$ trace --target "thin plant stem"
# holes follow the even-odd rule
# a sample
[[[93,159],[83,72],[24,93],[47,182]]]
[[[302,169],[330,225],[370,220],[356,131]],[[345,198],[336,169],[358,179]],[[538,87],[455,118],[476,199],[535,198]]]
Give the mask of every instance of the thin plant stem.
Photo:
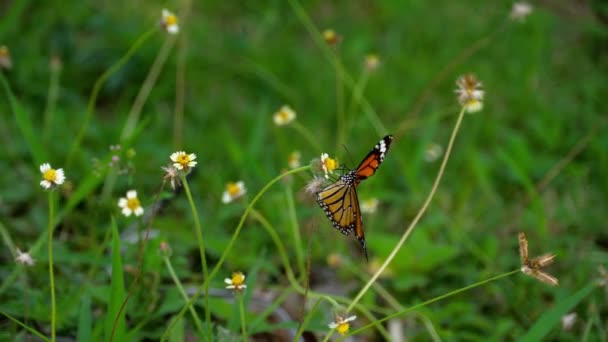
[[[273,179],[262,188],[250,202],[242,216],[232,237],[219,260],[214,268],[207,278],[206,276],[203,283],[189,301],[182,309],[172,321],[161,337],[161,340],[166,340],[168,335],[175,325],[181,318],[184,314],[186,309],[194,303],[194,302],[208,286],[209,282],[215,275],[217,273],[230,252],[241,230],[248,215],[253,209],[253,207],[261,197],[270,187],[281,179],[289,175],[310,169],[310,166],[305,166],[299,168],[290,170],[281,174]]]
[[[24,323],[7,313],[3,311],[0,311],[1,314],[5,316],[10,320],[22,327],[39,338],[44,341],[49,341],[49,339],[40,332],[31,327]]]
[[[6,245],[13,258],[17,258],[16,248],[13,241],[12,240],[8,231],[4,225],[0,221],[0,235],[1,235],[5,245]]]
[[[363,92],[369,78],[370,73],[367,68],[363,68],[363,72],[356,83],[352,92],[353,93],[347,109],[345,114],[349,117],[354,117],[356,109],[362,106]],[[345,128],[347,132],[349,129],[348,121]]]
[[[304,317],[304,319],[301,323],[293,340],[293,342],[298,342],[300,338],[303,333],[305,327],[309,322],[312,317],[312,312],[313,314],[317,307],[321,302],[322,298],[318,298],[315,302],[310,310],[308,315]]]
[[[124,142],[130,138],[138,122],[144,105],[152,89],[155,84],[176,40],[176,35],[168,35],[157,56],[131,108],[121,134],[120,141]]]
[[[322,148],[318,140],[307,128],[302,125],[297,121],[295,121],[290,124],[291,128],[292,127],[299,133],[314,147],[317,152],[321,152]]]
[[[395,132],[395,138],[398,139],[411,127],[413,122],[419,114],[425,104],[429,99],[434,91],[454,70],[487,45],[492,42],[493,37],[506,28],[507,19],[505,20],[502,25],[498,26],[494,31],[483,37],[482,37],[475,41],[447,64],[435,75],[430,83],[423,91],[420,96],[416,99],[412,108],[405,117]]]
[[[163,256],[163,260],[169,273],[175,284],[178,290],[186,302],[188,302],[189,298],[179,279],[176,274],[174,269],[168,256]],[[193,307],[189,307],[189,310],[193,318],[195,324],[202,337],[206,333],[203,329],[201,321]]]
[[[54,342],[56,339],[56,310],[55,287],[54,279],[53,260],[53,239],[54,217],[54,191],[49,191],[48,196],[49,213],[48,236],[48,247],[49,269],[49,274],[51,294],[51,341]]]
[[[366,284],[351,303],[346,311],[349,312],[359,301],[390,263],[394,258],[405,242],[417,224],[420,219],[424,214],[429,206],[440,183],[453,147],[459,129],[464,116],[466,107],[464,105],[460,112],[456,123],[453,130],[441,165],[431,190],[421,209],[419,211],[393,250],[378,270]]]
[[[228,255],[231,251],[239,234],[243,227],[246,219],[250,213],[254,210],[253,207],[266,191],[283,178],[293,174],[309,170],[311,166],[304,166],[299,168],[289,170],[277,176],[266,184],[253,198],[246,208],[242,216],[232,237],[219,260],[209,276],[197,290],[188,302],[174,318],[161,337],[161,341],[165,341],[177,322],[182,318],[186,311],[198,298],[208,286],[209,281],[215,276],[223,264]],[[297,282],[290,267],[288,271],[288,279],[290,279],[292,286],[299,292],[303,294],[304,290]],[[335,306],[339,306],[337,302],[329,296],[318,294],[310,291],[308,296],[315,297],[321,297],[331,303]],[[370,312],[362,306],[357,308],[366,315],[373,318]],[[271,229],[268,231],[273,233],[278,238],[275,231]],[[349,300],[341,299],[341,301],[346,303]],[[282,255],[286,257],[286,253],[283,251]],[[289,276],[291,272],[291,279]],[[286,269],[288,264],[286,263]]]
[[[345,140],[346,132],[346,119],[344,107],[344,82],[343,80],[344,76],[342,75],[343,69],[341,68],[335,68],[336,78],[336,102],[337,128],[338,135],[336,143],[337,149],[344,144]],[[335,58],[339,58],[337,54]]]
[[[240,318],[241,324],[241,329],[243,340],[243,342],[247,342],[246,322],[244,304],[244,297],[242,293],[238,293],[237,295],[237,299],[239,303]]]
[[[295,206],[293,196],[293,190],[291,185],[285,186],[285,194],[287,210],[289,216],[290,224],[294,241],[296,258],[300,273],[302,276],[305,273],[304,256],[301,248],[302,244],[299,227],[297,219]]]
[[[328,295],[320,294],[310,290],[308,286],[303,287],[298,283],[293,274],[293,270],[289,264],[289,260],[284,246],[276,231],[272,226],[259,212],[254,209],[251,214],[255,219],[259,221],[271,237],[277,247],[287,273],[287,278],[293,288],[299,293],[307,297],[322,299],[330,303],[335,308],[343,308],[338,302],[338,300],[343,303],[348,303],[348,299],[341,298],[339,299],[335,299]],[[356,306],[366,317],[372,321],[376,321],[374,317],[369,310],[368,310],[362,305]],[[390,339],[387,331],[381,325],[377,325],[376,327],[381,335],[383,335],[386,339]],[[312,312],[309,312],[308,316],[312,315]]]
[[[355,88],[355,83],[353,79],[345,70],[341,62],[333,51],[329,47],[322,38],[320,31],[316,27],[304,9],[297,0],[288,0],[293,10],[306,28],[316,44],[321,50],[332,66],[336,69],[340,69],[340,75],[341,75],[345,85],[349,87],[351,90]],[[361,104],[368,119],[374,127],[379,135],[384,135],[387,131],[370,103],[363,97],[361,97]]]
[[[174,146],[175,150],[181,150],[183,145],[184,125],[185,90],[186,78],[185,74],[186,70],[186,62],[188,39],[187,30],[183,30],[179,35],[178,42],[176,72],[175,97],[174,114],[174,133],[173,131]],[[179,18],[182,26],[187,27],[188,25],[188,18],[191,11],[192,4],[192,0],[182,0],[181,2]]]
[[[341,337],[338,341],[343,340],[349,336],[354,335],[365,330],[371,328],[375,324],[381,323],[386,321],[400,316],[408,312],[415,310],[433,303],[444,299],[461,293],[486,284],[515,274],[521,272],[520,268],[512,271],[495,276],[467,286],[447,293],[423,302],[412,306],[400,311],[387,316],[375,322],[369,324],[350,332],[348,336]]]
[[[92,117],[97,97],[104,83],[111,75],[117,71],[129,60],[145,41],[149,39],[159,29],[155,28],[151,29],[138,38],[124,56],[123,56],[97,79],[93,87],[88,103],[84,121],[80,130],[79,130],[67,156],[66,165],[70,166],[76,152],[81,145],[82,141],[87,130]]]
[[[59,57],[53,56],[50,63],[50,73],[49,88],[47,98],[46,107],[44,112],[44,116],[43,137],[45,143],[49,143],[50,134],[56,105],[59,91],[59,80],[61,72],[61,68],[60,64]]]
[[[195,235],[196,235],[199,248],[202,266],[202,270],[206,285],[205,288],[205,318],[207,327],[207,336],[210,340],[212,338],[211,325],[211,318],[209,302],[209,278],[208,267],[206,257],[204,241],[198,213],[191,194],[187,179],[183,173],[180,177],[190,205],[195,223]]]
[[[113,323],[112,332],[110,338],[110,342],[112,342],[114,338],[119,321],[123,310],[125,310],[127,304],[131,297],[132,297],[142,272],[144,252],[145,247],[148,241],[150,232],[155,216],[155,212],[153,210],[146,228],[146,233],[144,237],[143,243],[139,245],[139,251],[138,262],[134,279],[129,288],[129,290],[120,308],[117,313]],[[164,178],[159,189],[150,208],[154,208],[157,203],[166,183]]]
[[[297,331],[300,331],[304,322],[303,320],[305,316],[307,297],[308,299],[308,292],[310,289],[310,280],[311,258],[311,244],[313,228],[316,223],[313,216],[313,220],[311,225],[309,225],[307,240],[306,265],[306,273],[304,274],[305,278],[304,277],[305,285],[305,291],[303,295],[302,302],[302,307],[298,319],[299,323]]]

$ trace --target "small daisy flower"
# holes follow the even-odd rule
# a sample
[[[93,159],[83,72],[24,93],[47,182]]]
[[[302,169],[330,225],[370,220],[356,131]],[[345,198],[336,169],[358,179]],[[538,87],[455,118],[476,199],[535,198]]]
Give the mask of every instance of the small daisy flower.
[[[49,163],[45,163],[40,166],[40,172],[41,170],[43,180],[40,183],[41,186],[46,189],[50,189],[51,187],[60,185],[64,183],[66,178],[63,169],[52,169]]]
[[[301,163],[300,165],[301,153],[298,151],[293,151],[288,157],[288,163],[289,167],[293,169],[296,168],[300,167]]]
[[[196,159],[196,155],[194,153],[188,154],[183,151],[179,151],[171,154],[170,158],[173,163],[173,166],[179,170],[187,171],[191,168],[196,166],[198,162],[194,161]]]
[[[35,261],[30,254],[26,252],[22,252],[18,247],[16,250],[17,255],[15,259],[16,261],[17,262],[23,264],[23,265],[32,266],[34,265]]]
[[[341,42],[342,38],[341,36],[336,33],[333,29],[325,29],[322,34],[324,39],[327,44],[331,46],[335,46],[339,44]]]
[[[226,185],[226,189],[223,194],[222,199],[223,204],[227,204],[240,197],[246,194],[246,189],[243,181],[238,181],[236,182],[230,182]]]
[[[296,116],[296,112],[290,107],[286,105],[283,105],[278,111],[274,113],[273,117],[274,123],[278,126],[284,126],[289,124],[295,120]]]
[[[9,70],[12,68],[12,61],[9,50],[6,46],[2,45],[1,47],[0,45],[0,69],[4,69]]]
[[[514,2],[510,13],[510,17],[513,21],[514,20],[522,22],[525,21],[526,17],[530,15],[531,14],[533,10],[533,6],[530,4],[526,2]]]
[[[549,285],[554,286],[558,286],[558,280],[549,274],[542,271],[542,268],[553,263],[555,255],[550,253],[542,255],[533,259],[529,259],[528,250],[528,243],[524,233],[520,232],[518,237],[519,241],[521,268],[521,272]]]
[[[361,203],[361,212],[363,213],[372,214],[376,212],[378,207],[379,203],[378,199],[374,198],[370,198],[370,199],[363,200]]]
[[[123,209],[122,210],[123,215],[128,216],[132,215],[130,214],[135,214],[135,216],[139,216],[143,215],[144,211],[137,196],[137,192],[135,190],[131,190],[127,192],[126,198],[120,198],[118,202],[118,206]]]
[[[365,67],[368,72],[371,72],[377,70],[380,64],[380,60],[377,54],[368,54],[365,58]]]
[[[161,27],[171,34],[176,34],[179,32],[178,19],[176,15],[166,9],[162,9],[162,15],[160,23]]]
[[[345,318],[344,318],[340,316],[336,316],[336,320],[327,326],[331,329],[335,329],[342,335],[344,335],[349,331],[350,327],[350,322],[354,321],[357,317],[355,315]]]
[[[325,174],[325,178],[328,179],[330,174],[337,168],[338,164],[336,160],[328,157],[330,156],[326,153],[322,153],[321,158],[321,165],[323,170]]]
[[[244,290],[247,286],[248,285],[244,284],[245,279],[245,275],[241,272],[233,272],[231,278],[225,278],[225,283],[227,284],[226,288],[231,289],[238,292]]]
[[[437,160],[443,154],[443,150],[442,146],[436,143],[432,143],[426,146],[424,153],[424,157],[425,161],[429,162],[433,162]]]
[[[475,75],[471,74],[467,74],[459,78],[456,83],[458,87],[455,91],[458,95],[458,100],[461,105],[466,107],[466,112],[471,113],[481,111],[483,107],[483,103],[484,91],[480,89],[483,84],[476,79]]]

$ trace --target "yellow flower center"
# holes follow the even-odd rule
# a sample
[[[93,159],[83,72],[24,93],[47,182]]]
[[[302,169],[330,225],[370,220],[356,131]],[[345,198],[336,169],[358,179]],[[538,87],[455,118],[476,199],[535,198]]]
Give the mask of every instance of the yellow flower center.
[[[129,198],[127,201],[127,207],[133,211],[140,207],[140,203],[138,199],[139,198]]]
[[[350,324],[347,322],[343,322],[345,323],[340,323],[336,328],[337,331],[342,335],[346,334],[349,330]]]
[[[175,15],[171,14],[172,15],[168,15],[165,19],[165,24],[168,26],[176,25],[178,20],[177,21],[177,17]]]
[[[7,47],[5,46],[1,46],[0,49],[0,58],[5,58],[9,56],[9,51]]]
[[[327,158],[324,162],[325,167],[327,170],[327,172],[332,172],[337,167],[337,163],[335,159],[329,158]]]
[[[234,272],[231,279],[232,281],[232,285],[238,286],[243,285],[245,277],[242,272]]]
[[[289,114],[288,112],[284,110],[280,110],[278,113],[278,115],[280,119],[285,121],[289,119]]]
[[[227,184],[226,189],[230,196],[233,197],[239,194],[240,190],[240,188],[238,184],[233,182],[231,182]],[[233,276],[234,278],[234,275]]]
[[[54,169],[47,169],[43,174],[44,181],[45,180],[51,182],[55,182],[56,180],[56,170]]]
[[[190,162],[190,158],[189,155],[185,154],[178,155],[177,162],[185,167],[187,167]]]

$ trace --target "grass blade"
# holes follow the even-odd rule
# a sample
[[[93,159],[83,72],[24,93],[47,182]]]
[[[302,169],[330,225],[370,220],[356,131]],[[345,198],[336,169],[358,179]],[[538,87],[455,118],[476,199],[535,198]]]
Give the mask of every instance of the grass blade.
[[[46,154],[39,139],[39,135],[35,134],[32,122],[26,113],[23,111],[14,95],[8,82],[2,73],[0,73],[0,80],[4,87],[14,116],[18,126],[28,146],[30,152],[36,165],[39,165],[47,161]]]
[[[596,283],[592,282],[574,294],[557,302],[555,306],[540,317],[537,321],[531,328],[520,340],[524,342],[539,341],[544,340],[548,333],[555,327],[560,324],[561,317],[571,311],[575,306],[589,295],[596,287]]]
[[[123,310],[120,317],[116,317],[125,298],[124,277],[121,257],[120,252],[120,238],[114,217],[112,217],[112,230],[113,234],[112,239],[112,273],[110,297],[108,311],[106,319],[106,340],[111,340],[111,338],[115,320],[118,320],[114,333],[113,340],[118,341],[123,341],[126,334],[125,311]]]
[[[81,306],[80,308],[79,319],[77,337],[77,341],[91,341],[92,331],[91,303],[90,293],[86,292],[81,299]]]

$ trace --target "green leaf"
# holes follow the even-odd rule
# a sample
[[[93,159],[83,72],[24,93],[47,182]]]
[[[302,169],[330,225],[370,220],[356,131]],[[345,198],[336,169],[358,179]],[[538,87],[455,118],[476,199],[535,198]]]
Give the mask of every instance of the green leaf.
[[[13,93],[5,77],[0,72],[0,79],[5,89],[14,116],[21,133],[25,139],[33,159],[36,165],[40,165],[48,160],[45,151],[42,147],[41,141],[39,139],[40,135],[35,134],[32,123],[30,119],[20,106]]]
[[[175,325],[170,334],[169,339],[170,342],[181,342],[186,340],[185,337],[185,324],[183,319],[180,319]]]
[[[120,243],[118,231],[114,217],[112,217],[112,230],[113,234],[112,241],[112,268],[111,287],[108,311],[106,319],[106,339],[110,340],[115,320],[117,320],[113,341],[123,341],[126,334],[125,313],[124,308],[118,317],[118,314],[120,309],[125,298],[124,277],[120,249]]]
[[[589,295],[596,287],[596,283],[592,282],[571,296],[561,300],[550,310],[543,314],[532,327],[520,340],[524,342],[531,341],[539,341],[544,340],[546,336],[555,326],[559,325],[561,321],[561,317],[571,311],[575,306]]]
[[[77,337],[77,341],[91,341],[92,331],[91,303],[91,297],[87,290],[81,299],[81,304],[79,318]]]

